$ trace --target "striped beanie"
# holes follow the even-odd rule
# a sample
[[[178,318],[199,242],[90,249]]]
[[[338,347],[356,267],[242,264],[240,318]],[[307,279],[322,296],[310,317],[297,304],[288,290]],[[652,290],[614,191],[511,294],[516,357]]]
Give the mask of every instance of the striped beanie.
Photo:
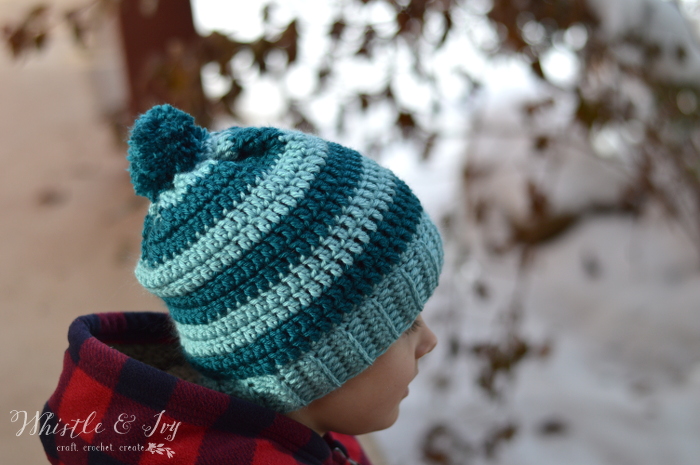
[[[409,188],[391,172],[355,151],[308,134],[274,128],[234,127],[213,133],[195,125],[193,117],[168,105],[155,106],[135,122],[129,143],[130,176],[136,192],[152,201],[144,222],[142,253],[135,272],[140,284],[166,302],[187,361],[202,375],[202,384],[282,412],[294,411],[325,395],[366,369],[410,326],[437,285],[443,259],[440,235]]]

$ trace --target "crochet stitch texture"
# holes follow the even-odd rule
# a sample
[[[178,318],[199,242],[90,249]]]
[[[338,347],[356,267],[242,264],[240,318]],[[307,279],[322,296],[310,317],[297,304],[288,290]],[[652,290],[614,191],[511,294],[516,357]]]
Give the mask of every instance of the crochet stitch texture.
[[[412,324],[437,285],[444,257],[439,233],[410,189],[393,173],[355,151],[308,134],[273,128],[232,128],[212,133],[195,125],[192,116],[165,104],[153,108],[136,120],[129,143],[130,174],[137,194],[148,197],[152,202],[144,222],[141,258],[135,272],[143,287],[164,300],[173,319],[184,352],[192,366],[204,375],[202,383],[283,413],[297,409],[330,392],[368,367]]]

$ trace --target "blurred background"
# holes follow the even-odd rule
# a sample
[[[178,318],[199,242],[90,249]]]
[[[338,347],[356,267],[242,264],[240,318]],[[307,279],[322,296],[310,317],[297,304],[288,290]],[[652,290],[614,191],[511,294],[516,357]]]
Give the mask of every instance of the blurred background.
[[[126,170],[125,143],[133,118],[156,103],[169,102],[193,114],[202,126],[269,125],[296,128],[351,146],[391,168],[412,187],[442,231],[447,258],[440,285],[425,311],[425,319],[441,339],[437,349],[424,360],[396,426],[371,436],[378,464],[696,464],[700,455],[700,49],[698,42],[700,0],[287,0],[283,1],[163,0],[0,0],[3,51],[0,57],[0,200],[3,216],[0,230],[1,392],[0,449],[3,463],[45,463],[40,441],[11,422],[10,410],[40,411],[58,381],[69,322],[83,313],[165,309],[133,279],[146,200],[134,196]]]

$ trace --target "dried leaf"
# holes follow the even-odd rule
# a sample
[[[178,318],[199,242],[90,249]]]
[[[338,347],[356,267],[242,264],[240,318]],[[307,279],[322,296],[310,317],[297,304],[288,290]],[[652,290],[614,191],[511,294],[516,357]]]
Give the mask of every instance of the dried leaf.
[[[390,84],[388,84],[380,95],[381,98],[385,98],[390,104],[395,105],[396,105],[396,101]]]
[[[472,208],[474,218],[477,224],[483,224],[487,217],[488,213],[490,209],[490,203],[485,199],[480,199],[473,204],[473,210]]]
[[[554,215],[548,215],[540,217],[533,217],[523,222],[515,221],[511,221],[512,237],[512,243],[516,244],[533,245],[540,245],[559,237],[570,230],[579,221],[580,217],[578,214],[565,213]]]
[[[417,126],[414,118],[412,114],[407,111],[403,111],[398,114],[396,122],[399,126],[404,136],[407,137],[415,130]]]
[[[83,23],[80,18],[79,14],[79,10],[70,10],[64,15],[65,19],[70,27],[73,37],[77,44],[84,47],[87,45],[85,38],[87,27]]]
[[[438,49],[442,47],[445,43],[450,32],[453,26],[453,22],[451,13],[449,9],[445,9],[442,14],[443,16],[443,20],[444,24],[443,29],[443,33],[437,45]]]
[[[545,135],[539,135],[534,138],[533,145],[535,149],[539,152],[542,152],[549,148],[550,144],[551,141],[549,137]]]
[[[49,7],[46,5],[37,5],[30,9],[24,21],[26,25],[27,24],[45,17],[49,11]]]
[[[462,438],[451,428],[445,424],[436,424],[430,428],[426,434],[421,448],[424,460],[433,464],[450,464],[455,463],[455,459],[464,460],[475,454],[475,449],[469,442]]]
[[[545,80],[546,80],[541,64],[539,59],[534,59],[531,64],[531,68],[535,75],[539,77],[540,79]]]
[[[544,436],[565,435],[568,431],[569,428],[567,422],[561,419],[562,418],[553,417],[544,420],[541,422],[537,429],[539,433]]]
[[[678,45],[675,50],[675,53],[677,61],[682,64],[686,62],[688,53],[686,50],[686,48],[681,45]]]
[[[45,32],[40,32],[35,35],[33,39],[34,46],[37,50],[41,50],[44,46],[46,42],[47,37],[47,33]]]
[[[530,102],[525,103],[522,107],[522,109],[527,116],[531,117],[540,112],[544,110],[552,108],[555,103],[555,99],[548,97],[541,100]]]
[[[500,394],[496,386],[496,378],[499,373],[508,373],[530,353],[530,345],[524,340],[518,336],[511,334],[502,343],[494,342],[488,342],[479,344],[475,344],[470,347],[471,352],[484,363],[476,383],[492,397],[499,397]]]
[[[473,162],[469,162],[463,170],[462,175],[463,182],[468,185],[481,179],[485,178],[491,174],[493,170],[483,166],[479,166]]]
[[[484,450],[486,457],[491,458],[494,456],[498,448],[505,442],[512,440],[518,432],[518,427],[513,423],[509,423],[493,430],[488,434],[484,442]]]
[[[421,155],[421,159],[424,161],[429,159],[435,146],[436,142],[438,138],[438,133],[431,133],[425,140],[423,145],[423,149]]]
[[[371,26],[367,26],[366,28],[361,46],[355,54],[359,56],[361,55],[371,57],[373,45],[376,35],[375,31]]]
[[[3,30],[5,40],[14,58],[16,58],[25,53],[31,50],[39,50],[43,48],[48,37],[47,19],[49,11],[48,5],[38,5],[29,10],[26,14],[23,20],[16,25],[4,25]]]
[[[201,38],[199,44],[199,55],[203,64],[205,63],[214,62],[218,63],[223,75],[229,67],[229,63],[238,52],[249,45],[235,41],[224,35],[218,32],[213,32],[207,36]]]
[[[358,95],[359,102],[360,100],[360,105],[362,110],[366,110],[369,106],[370,101],[371,97],[367,94],[366,93],[362,93]]]
[[[298,36],[297,21],[293,20],[281,35],[278,40],[274,42],[274,46],[285,51],[288,58],[288,64],[294,63],[297,59],[298,49]]]
[[[338,42],[341,38],[342,34],[346,28],[346,23],[341,20],[337,20],[333,25],[329,34],[332,39],[334,42]]]
[[[271,14],[271,12],[273,5],[268,3],[264,7],[262,13],[262,18],[264,23],[267,24],[270,22]]]
[[[401,35],[410,29],[410,24],[411,18],[406,11],[402,11],[396,15],[397,30],[396,37]]]
[[[485,282],[481,280],[474,281],[473,289],[476,295],[482,300],[489,300],[491,293],[490,289]]]
[[[550,212],[549,200],[546,194],[540,190],[538,186],[533,181],[528,181],[527,188],[527,192],[530,203],[530,212],[533,217],[540,218],[548,216]]]

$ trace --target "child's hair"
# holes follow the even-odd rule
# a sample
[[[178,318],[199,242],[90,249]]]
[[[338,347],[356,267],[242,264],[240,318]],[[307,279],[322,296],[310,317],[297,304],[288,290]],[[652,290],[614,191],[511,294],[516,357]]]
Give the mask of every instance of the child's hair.
[[[137,120],[131,134],[129,156],[131,177],[136,193],[148,197],[152,203],[144,222],[142,252],[135,274],[143,286],[166,302],[188,361],[203,377],[205,385],[282,412],[294,411],[331,392],[372,364],[413,322],[436,287],[443,260],[439,233],[410,189],[390,171],[352,150],[305,133],[273,128],[232,128],[212,133],[195,125],[193,117],[168,105],[154,107]]]

